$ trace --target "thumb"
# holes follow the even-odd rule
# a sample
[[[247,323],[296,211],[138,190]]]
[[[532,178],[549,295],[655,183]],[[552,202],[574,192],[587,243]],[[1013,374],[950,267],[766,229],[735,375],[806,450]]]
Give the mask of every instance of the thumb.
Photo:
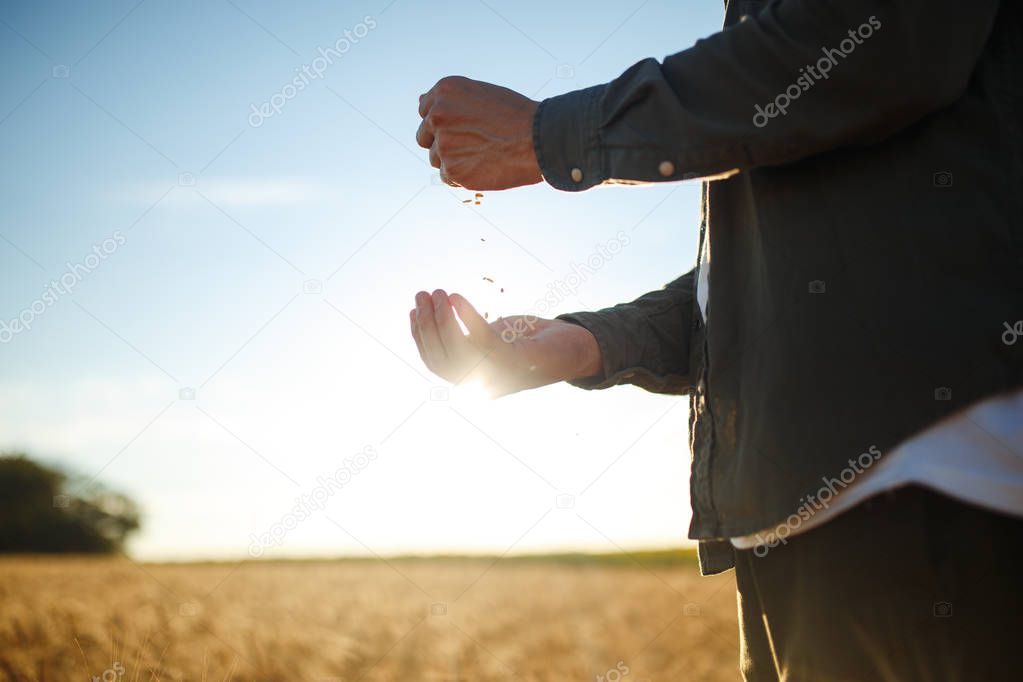
[[[455,310],[469,332],[470,339],[476,342],[481,342],[486,343],[488,339],[493,333],[489,324],[465,298],[459,294],[454,293],[450,295],[449,299]]]
[[[463,186],[449,176],[445,164],[443,163],[443,159],[441,159],[441,164],[439,170],[440,177],[442,181],[448,186],[458,188]]]

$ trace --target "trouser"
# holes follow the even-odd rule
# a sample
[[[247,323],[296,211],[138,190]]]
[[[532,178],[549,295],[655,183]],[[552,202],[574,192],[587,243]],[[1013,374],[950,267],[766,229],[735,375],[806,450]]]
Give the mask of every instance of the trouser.
[[[1023,519],[990,512],[919,487],[910,487],[881,495],[804,534],[794,536],[759,557],[751,550],[738,550],[736,570],[741,631],[740,662],[746,682],[860,682],[927,681],[986,682],[1023,679]]]

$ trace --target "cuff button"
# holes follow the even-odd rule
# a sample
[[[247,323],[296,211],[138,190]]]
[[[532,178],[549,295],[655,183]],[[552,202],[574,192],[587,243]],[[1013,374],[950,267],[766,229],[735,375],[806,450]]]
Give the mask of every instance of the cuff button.
[[[675,172],[675,165],[670,161],[665,160],[660,163],[658,167],[658,171],[661,176],[666,178],[672,176]]]
[[[583,174],[580,168],[572,168],[570,172],[571,179],[576,183],[580,183],[583,179]]]

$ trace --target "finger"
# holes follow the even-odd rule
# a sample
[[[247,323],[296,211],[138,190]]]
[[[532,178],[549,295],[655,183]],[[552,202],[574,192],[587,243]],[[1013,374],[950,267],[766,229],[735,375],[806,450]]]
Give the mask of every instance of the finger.
[[[421,95],[419,101],[419,114],[423,119],[427,116],[436,99],[436,85],[426,93]]]
[[[440,339],[435,321],[431,296],[425,290],[416,294],[416,315],[419,334],[425,353],[427,366],[435,372],[442,368],[446,360],[443,344]]]
[[[436,149],[436,144],[430,147],[429,158],[431,166],[435,168],[440,169],[442,165],[441,159]]]
[[[453,293],[449,298],[452,305],[469,332],[470,341],[484,345],[488,344],[492,339],[494,333],[486,319],[482,317],[469,301],[459,294]]]
[[[411,332],[421,359],[425,364],[426,360],[426,356],[419,333],[416,315],[416,309],[414,308],[409,312]]]
[[[441,179],[444,183],[452,187],[458,188],[462,186],[461,184],[451,178],[448,173],[442,161],[439,170]]]
[[[424,119],[417,130],[416,137],[417,144],[422,147],[428,149],[433,146],[435,136],[432,125],[428,119]]]
[[[442,290],[436,290],[433,294],[435,317],[439,334],[449,361],[464,360],[466,353],[471,347],[459,325],[446,293]]]

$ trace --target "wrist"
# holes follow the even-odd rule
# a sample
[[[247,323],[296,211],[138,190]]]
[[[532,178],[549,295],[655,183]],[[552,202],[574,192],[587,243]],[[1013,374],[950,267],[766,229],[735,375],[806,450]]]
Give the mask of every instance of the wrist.
[[[573,341],[572,345],[574,361],[572,367],[571,375],[564,380],[570,381],[590,378],[603,374],[603,360],[601,351],[597,340],[593,333],[581,325],[568,323],[573,330]]]
[[[516,156],[521,160],[523,176],[529,179],[525,184],[533,184],[543,181],[543,177],[534,142],[534,124],[539,103],[532,100],[527,100],[527,116],[523,117],[522,135],[518,137],[519,141],[519,151]]]

